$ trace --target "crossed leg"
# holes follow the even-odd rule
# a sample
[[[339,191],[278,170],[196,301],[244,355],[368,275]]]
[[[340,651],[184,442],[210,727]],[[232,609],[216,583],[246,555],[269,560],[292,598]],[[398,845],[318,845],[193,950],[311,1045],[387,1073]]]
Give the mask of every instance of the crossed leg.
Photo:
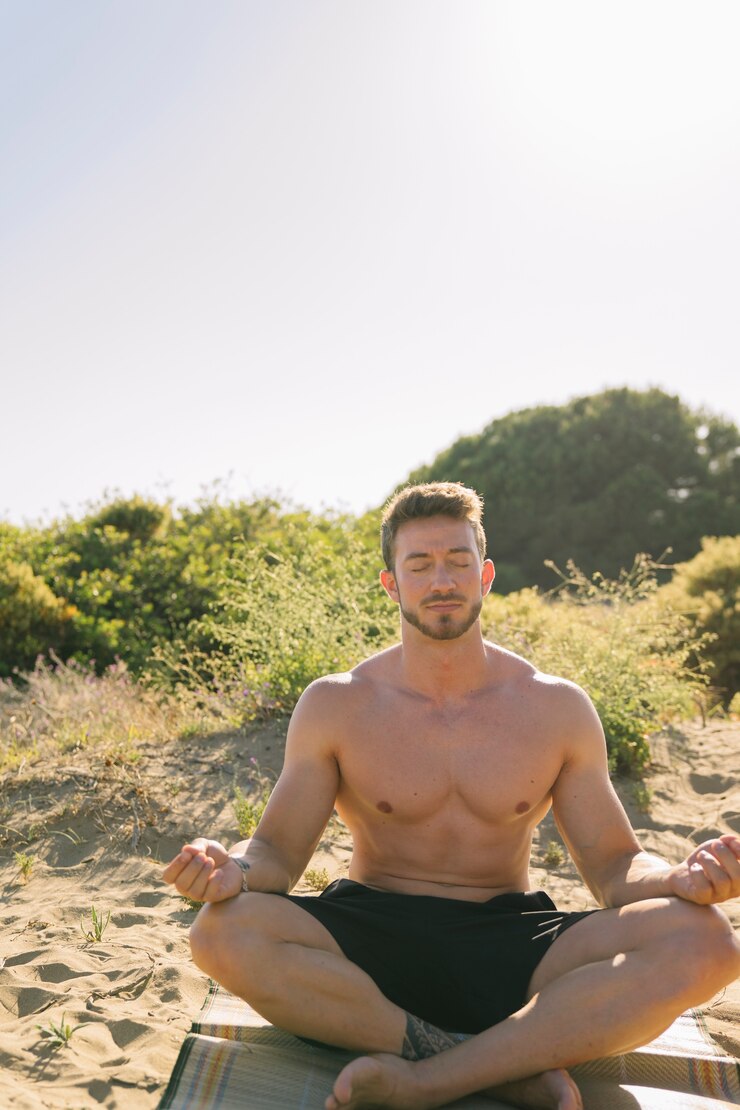
[[[740,972],[740,948],[724,915],[712,907],[699,907],[677,899],[650,900],[593,915],[572,926],[551,947],[534,973],[525,1006],[506,1020],[437,1056],[413,1062],[401,1058],[409,1015],[385,998],[367,975],[344,957],[335,941],[318,921],[285,899],[273,895],[251,894],[205,907],[192,930],[193,956],[201,968],[276,1024],[292,1032],[349,1049],[374,1053],[351,1062],[339,1075],[327,1107],[437,1107],[471,1092],[486,1090],[518,1105],[579,1110],[581,1097],[563,1069],[592,1058],[626,1050],[651,1039],[668,1026],[681,1011],[706,1000]]]

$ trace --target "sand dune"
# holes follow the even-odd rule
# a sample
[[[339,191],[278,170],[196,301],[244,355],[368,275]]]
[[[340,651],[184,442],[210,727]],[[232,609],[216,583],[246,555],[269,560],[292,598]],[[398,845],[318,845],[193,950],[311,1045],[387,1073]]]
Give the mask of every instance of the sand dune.
[[[283,739],[281,729],[273,724],[245,735],[225,734],[146,746],[117,759],[83,750],[6,775],[2,788],[2,966],[0,970],[0,1105],[27,1109],[101,1107],[143,1110],[157,1106],[181,1042],[204,997],[207,981],[191,964],[186,934],[194,912],[159,880],[160,866],[191,836],[203,832],[230,843],[237,838],[232,803],[235,783],[247,793],[256,758],[262,771],[279,770]],[[677,862],[698,842],[716,833],[740,831],[740,723],[710,722],[704,727],[697,723],[653,739],[654,764],[644,783],[653,794],[647,811],[637,806],[634,783],[619,783],[620,792],[645,847]],[[548,819],[536,841],[532,885],[545,888],[564,908],[583,908],[593,904],[569,861],[545,867],[545,849],[558,836]],[[736,983],[708,1009],[710,1028],[726,1049],[740,1056],[740,991]],[[345,829],[333,822],[311,866],[326,869],[331,879],[346,872],[351,846]],[[55,1047],[41,1031],[64,1021],[76,1027],[66,1046]],[[98,943],[82,935],[92,930],[91,907],[111,918]],[[36,858],[27,881],[23,882],[13,855],[18,850]],[[735,925],[740,927],[740,901],[726,905]]]

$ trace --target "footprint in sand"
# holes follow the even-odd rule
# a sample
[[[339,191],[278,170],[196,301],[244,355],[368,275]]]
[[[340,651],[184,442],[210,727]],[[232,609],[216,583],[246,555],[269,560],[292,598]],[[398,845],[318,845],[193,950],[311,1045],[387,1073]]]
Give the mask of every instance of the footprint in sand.
[[[697,773],[691,773],[689,777],[692,787],[700,794],[721,794],[726,792],[736,785],[735,779],[718,773],[709,775],[705,775]]]

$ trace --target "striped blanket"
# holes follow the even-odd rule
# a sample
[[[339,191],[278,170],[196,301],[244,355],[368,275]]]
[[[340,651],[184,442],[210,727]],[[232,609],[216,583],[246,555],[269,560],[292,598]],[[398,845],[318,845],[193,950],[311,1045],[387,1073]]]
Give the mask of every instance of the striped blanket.
[[[213,983],[201,1011],[183,1045],[158,1110],[322,1110],[338,1070],[356,1054],[310,1045],[270,1025],[246,1004]],[[585,1110],[719,1110],[740,1105],[740,1071],[737,1061],[723,1053],[710,1038],[700,1015],[693,1011],[681,1016],[661,1037],[633,1053],[596,1060],[572,1071],[583,1094]],[[471,1110],[506,1110],[505,1105],[483,1096],[469,1096],[450,1105]]]

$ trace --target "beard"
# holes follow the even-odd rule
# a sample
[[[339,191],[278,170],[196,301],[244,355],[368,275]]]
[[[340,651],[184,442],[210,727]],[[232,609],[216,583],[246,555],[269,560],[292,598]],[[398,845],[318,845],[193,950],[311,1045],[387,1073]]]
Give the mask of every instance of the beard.
[[[436,616],[435,623],[425,622],[420,616],[418,611],[412,611],[404,608],[402,600],[400,600],[400,610],[404,619],[423,634],[434,640],[452,640],[461,637],[476,623],[482,608],[482,597],[473,603],[468,613],[461,617],[453,613],[443,613]]]

